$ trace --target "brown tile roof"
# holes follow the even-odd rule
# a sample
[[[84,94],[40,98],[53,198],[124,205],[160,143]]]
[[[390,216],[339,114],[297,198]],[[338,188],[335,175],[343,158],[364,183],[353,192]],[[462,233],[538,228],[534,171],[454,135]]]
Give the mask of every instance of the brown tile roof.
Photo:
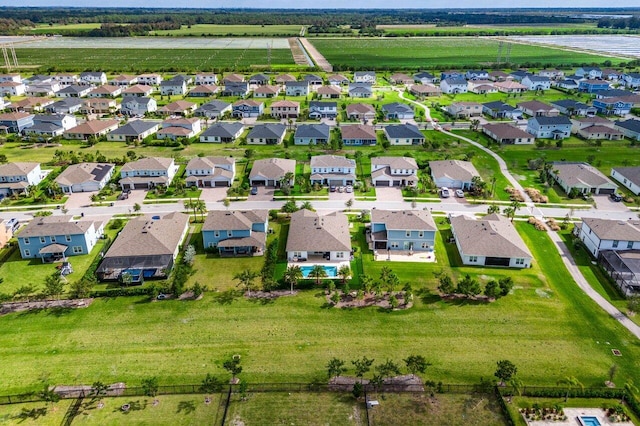
[[[292,214],[286,248],[287,251],[351,251],[351,239],[348,219],[344,214],[336,212],[322,217],[318,213],[303,209]]]
[[[512,125],[508,123],[488,123],[483,126],[484,130],[485,129],[494,135],[499,139],[533,138],[534,136],[519,128]]]
[[[119,120],[115,119],[110,119],[106,120],[91,120],[76,126],[66,131],[65,133],[78,134],[89,134],[91,135],[96,134],[119,124]]]
[[[367,139],[376,140],[377,138],[375,130],[373,126],[367,125],[358,124],[356,125],[346,125],[340,127],[341,134],[343,139]]]
[[[471,182],[474,176],[480,176],[474,165],[471,162],[458,160],[441,160],[439,161],[430,161],[429,165],[431,172],[435,179],[444,178],[448,178],[465,182]]]

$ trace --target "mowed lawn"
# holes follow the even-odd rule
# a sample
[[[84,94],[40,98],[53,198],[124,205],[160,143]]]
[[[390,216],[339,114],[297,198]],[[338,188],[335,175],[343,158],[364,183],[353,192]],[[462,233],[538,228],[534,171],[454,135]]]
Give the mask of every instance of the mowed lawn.
[[[416,69],[421,67],[448,66],[455,67],[480,65],[494,63],[497,59],[499,42],[495,40],[471,37],[428,37],[426,38],[366,38],[358,39],[338,38],[310,40],[325,58],[337,69],[369,68],[374,69]],[[604,56],[538,46],[511,43],[510,62],[515,64],[538,63],[553,65],[565,65],[587,63],[603,63],[606,59],[618,64],[621,60]]]
[[[6,405],[0,405],[0,425],[13,425],[30,426],[34,425],[41,426],[59,426],[62,422],[66,412],[73,400],[62,400],[54,404],[44,402],[26,403]]]
[[[437,245],[439,265],[390,265],[403,283],[412,282],[416,296],[415,306],[408,311],[389,312],[373,308],[348,310],[327,309],[324,292],[313,289],[266,304],[225,293],[209,293],[200,301],[167,301],[151,303],[144,297],[97,299],[88,309],[60,312],[43,311],[8,315],[0,318],[1,392],[18,392],[39,387],[38,381],[44,374],[52,384],[67,384],[123,381],[134,387],[147,377],[158,376],[160,384],[199,383],[208,371],[223,377],[222,360],[234,354],[241,354],[244,368],[242,377],[250,382],[305,382],[325,379],[324,366],[329,358],[338,357],[348,361],[364,355],[381,362],[387,358],[399,361],[411,354],[422,354],[432,363],[424,377],[447,383],[477,383],[481,377],[491,378],[498,359],[511,359],[519,368],[519,376],[525,384],[554,385],[558,379],[569,375],[578,377],[586,386],[600,385],[612,363],[619,365],[618,380],[640,380],[640,349],[625,329],[597,307],[574,284],[547,236],[526,223],[518,223],[518,227],[537,260],[535,268],[521,271],[498,269],[459,267],[448,259],[450,250]],[[506,275],[514,275],[516,286],[512,294],[494,303],[442,302],[435,292],[437,282],[433,274],[440,268],[454,270],[456,277],[468,272],[482,281]],[[212,268],[206,285],[214,287],[218,281],[216,271]],[[372,266],[365,264],[365,273],[377,276]],[[611,352],[614,347],[622,352],[622,357],[614,357]]]

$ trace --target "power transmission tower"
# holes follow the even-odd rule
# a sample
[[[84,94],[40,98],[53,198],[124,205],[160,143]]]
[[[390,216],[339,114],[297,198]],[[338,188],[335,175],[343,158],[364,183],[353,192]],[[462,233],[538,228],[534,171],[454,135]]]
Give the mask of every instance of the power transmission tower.
[[[273,42],[272,42],[267,45],[267,63],[269,70],[271,67],[272,50],[272,46]]]
[[[10,44],[2,44],[1,47],[5,65],[7,72],[10,72],[14,67],[17,68],[18,64],[17,58],[13,44],[9,43]],[[13,60],[13,65],[12,63]]]
[[[510,57],[512,44],[510,43],[508,43],[505,57],[505,62],[506,64],[510,63]]]
[[[498,47],[497,58],[496,63],[498,66],[501,62],[502,53],[503,47],[503,41],[500,41]]]

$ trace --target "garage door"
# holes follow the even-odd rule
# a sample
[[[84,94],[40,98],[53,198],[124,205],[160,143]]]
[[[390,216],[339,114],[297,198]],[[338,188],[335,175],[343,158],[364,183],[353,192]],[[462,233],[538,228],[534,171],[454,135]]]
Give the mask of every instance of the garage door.
[[[228,183],[225,181],[215,181],[214,184],[215,187],[228,187]]]
[[[329,185],[334,186],[342,186],[343,184],[343,180],[329,180]]]
[[[386,187],[390,186],[390,181],[382,180],[378,180],[380,181],[375,181],[375,186],[380,187]]]
[[[611,189],[603,188],[601,190],[600,188],[599,194],[611,194],[615,192],[615,189]]]
[[[485,265],[488,266],[509,266],[510,260],[509,258],[489,257],[488,256],[485,260]]]
[[[393,184],[394,187],[401,186],[401,181],[399,180],[395,180],[394,179]]]
[[[252,183],[253,186],[264,186],[266,185],[266,181],[264,180],[253,180]]]

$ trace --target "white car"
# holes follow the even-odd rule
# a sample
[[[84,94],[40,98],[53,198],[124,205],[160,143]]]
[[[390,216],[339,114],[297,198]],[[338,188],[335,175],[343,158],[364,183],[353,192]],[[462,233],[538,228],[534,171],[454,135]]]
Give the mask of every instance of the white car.
[[[450,195],[450,190],[446,187],[442,187],[440,191],[441,197],[444,198],[449,198],[451,194]]]
[[[352,193],[353,191],[353,186],[349,185],[345,187],[345,191],[348,193]]]
[[[456,197],[460,198],[464,198],[464,193],[461,189],[457,189],[456,191],[455,189],[455,193]]]

